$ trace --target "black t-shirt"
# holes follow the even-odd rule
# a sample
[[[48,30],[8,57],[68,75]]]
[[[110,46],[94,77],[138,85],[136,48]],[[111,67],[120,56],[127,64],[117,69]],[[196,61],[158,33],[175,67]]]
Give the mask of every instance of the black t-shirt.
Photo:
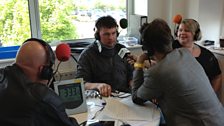
[[[208,77],[210,81],[216,76],[220,74],[221,74],[221,70],[217,59],[212,52],[205,48],[199,45],[197,45],[201,50],[201,54],[197,57],[195,57],[197,61],[201,64],[204,69],[206,74]],[[173,48],[178,48],[182,47],[178,41],[179,40],[175,40],[173,43]]]

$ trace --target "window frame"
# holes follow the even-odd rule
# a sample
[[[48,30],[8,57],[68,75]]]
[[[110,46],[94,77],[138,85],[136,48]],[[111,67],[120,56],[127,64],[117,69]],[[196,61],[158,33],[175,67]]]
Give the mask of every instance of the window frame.
[[[39,4],[38,0],[28,0],[28,4],[30,19],[30,25],[31,33],[31,37],[40,38],[40,39],[42,38],[41,33],[40,19],[39,10]],[[129,15],[133,14],[133,4],[134,0],[126,0],[126,16],[128,21],[129,19]],[[129,29],[128,27],[127,32]],[[84,39],[86,38],[81,38]],[[89,39],[88,37],[87,39]],[[60,41],[59,39],[58,41]]]
[[[36,38],[42,39],[41,30],[40,22],[39,5],[39,1],[37,0],[28,0],[28,5],[29,15],[30,23],[31,37]],[[128,21],[129,19],[130,15],[134,13],[133,10],[133,4],[134,0],[126,0],[126,16]],[[15,58],[16,54],[15,56],[13,56],[6,58],[0,58],[1,61],[6,59],[10,59]],[[75,42],[79,40],[79,39],[71,40],[70,39],[67,41],[74,42]],[[80,40],[86,40],[91,39],[93,38],[83,38],[81,39]],[[130,30],[128,26],[127,31],[129,31]],[[9,47],[7,46],[6,46],[7,49]],[[1,47],[1,48],[5,48],[6,47]],[[9,50],[8,50],[9,52],[11,51]],[[57,40],[60,41],[62,40]],[[14,49],[13,51],[15,51]],[[0,52],[1,54],[1,50]],[[129,27],[129,24],[128,25]],[[127,33],[128,35],[128,32]]]

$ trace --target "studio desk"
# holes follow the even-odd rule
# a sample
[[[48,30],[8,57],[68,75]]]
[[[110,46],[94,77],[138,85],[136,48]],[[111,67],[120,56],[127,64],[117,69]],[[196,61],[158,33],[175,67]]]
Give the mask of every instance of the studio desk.
[[[132,102],[131,95],[126,93],[121,93],[117,94],[112,96],[114,97],[103,97],[102,99],[98,98],[88,98],[86,99],[88,111],[89,112],[72,115],[70,116],[73,117],[77,119],[79,123],[79,124],[83,122],[87,121],[88,124],[97,121],[111,121],[111,120],[115,121],[115,126],[119,126],[122,124],[129,124],[132,126],[158,126],[160,121],[160,110],[157,106],[150,102],[148,102],[143,106],[137,105]]]

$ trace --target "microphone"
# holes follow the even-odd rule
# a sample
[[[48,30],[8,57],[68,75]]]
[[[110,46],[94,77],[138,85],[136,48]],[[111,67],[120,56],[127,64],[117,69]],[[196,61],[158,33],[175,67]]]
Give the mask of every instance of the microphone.
[[[123,18],[121,19],[120,19],[119,23],[121,28],[124,29],[128,27],[128,23],[127,19]]]
[[[178,24],[180,24],[182,20],[182,16],[179,14],[178,14],[174,16],[173,19],[173,23]]]
[[[127,48],[121,48],[119,52],[118,53],[118,54],[123,60],[126,56],[127,58],[127,55],[131,53],[130,52]]]
[[[69,45],[65,43],[60,43],[62,44],[57,45],[56,50],[56,56],[59,61],[63,62],[69,60],[71,54],[71,50]]]

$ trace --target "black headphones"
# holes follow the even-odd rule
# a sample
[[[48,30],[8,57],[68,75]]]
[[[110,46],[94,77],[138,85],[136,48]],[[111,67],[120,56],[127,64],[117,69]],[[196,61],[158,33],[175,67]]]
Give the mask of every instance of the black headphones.
[[[50,80],[53,76],[53,70],[52,66],[54,65],[55,61],[55,56],[53,51],[50,45],[44,41],[40,39],[34,38],[30,38],[23,42],[23,44],[29,41],[35,41],[41,44],[45,49],[47,56],[47,60],[48,58],[49,65],[44,66],[40,74],[40,78],[44,80]]]
[[[147,42],[144,40],[145,36],[145,34],[148,28],[149,28],[149,24],[148,26],[143,26],[145,27],[142,32],[141,35],[141,40],[140,38],[141,42],[140,42],[142,46],[142,50],[145,51],[147,51],[147,54],[149,58],[153,56],[154,54],[154,50],[152,46],[154,45],[150,42]]]
[[[100,41],[99,29],[103,27],[113,28],[114,27],[118,28],[118,25],[116,21],[113,17],[109,16],[105,16],[98,18],[95,24],[95,29],[94,27],[95,34],[94,35],[95,39]],[[116,32],[118,38],[119,34],[118,29]]]

